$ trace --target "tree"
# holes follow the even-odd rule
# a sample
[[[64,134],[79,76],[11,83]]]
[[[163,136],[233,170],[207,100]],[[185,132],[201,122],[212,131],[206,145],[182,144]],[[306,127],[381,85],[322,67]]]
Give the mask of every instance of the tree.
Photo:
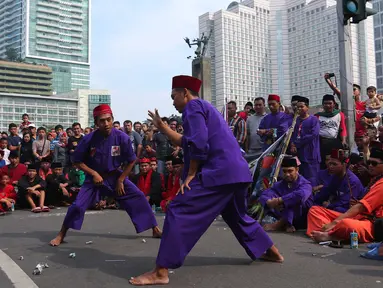
[[[20,57],[17,50],[16,49],[11,47],[7,47],[6,50],[5,55],[6,53],[6,59],[9,61],[15,61],[20,58]]]

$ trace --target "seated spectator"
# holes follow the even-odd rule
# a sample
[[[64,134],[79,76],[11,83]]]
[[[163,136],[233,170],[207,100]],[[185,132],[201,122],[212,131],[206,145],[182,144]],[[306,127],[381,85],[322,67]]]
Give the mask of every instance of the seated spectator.
[[[299,174],[298,162],[296,158],[290,157],[284,157],[282,162],[283,180],[277,182],[269,189],[264,191],[258,200],[264,208],[266,214],[277,219],[277,222],[264,225],[264,229],[267,231],[278,231],[295,232],[296,229],[300,229],[306,226],[306,216],[308,211],[313,204],[312,187],[309,181]]]
[[[155,157],[151,157],[150,160],[150,166],[153,171],[157,172],[158,168],[158,163],[156,158]],[[160,172],[161,182],[161,187],[162,191],[165,191],[166,190],[165,181],[164,175],[161,173]]]
[[[3,151],[4,153],[3,158],[5,161],[7,166],[8,165],[10,164],[9,160],[10,150],[7,149],[8,143],[8,142],[7,138],[3,138],[1,139],[0,140],[0,151]]]
[[[10,183],[10,179],[8,175],[4,174],[3,174],[1,175],[0,176],[0,216],[4,215],[8,211],[12,208],[12,204],[15,205],[16,201],[17,195],[15,191],[14,186],[9,184]]]
[[[0,138],[5,139],[9,138],[8,137],[8,133],[4,131],[2,132],[1,133],[1,137]]]
[[[144,141],[142,142],[145,142],[143,154],[142,154],[144,158],[151,158],[156,157],[156,150],[153,149],[151,145],[152,144]]]
[[[68,179],[70,184],[69,188],[71,196],[71,198],[69,200],[70,204],[71,203],[75,200],[78,193],[85,180],[85,172],[79,169],[73,165],[68,174]]]
[[[50,158],[44,158],[40,165],[39,174],[40,178],[44,180],[46,180],[46,177],[51,174],[52,174],[52,169],[49,167],[51,166],[50,162]]]
[[[0,150],[0,168],[4,167],[5,165],[6,167],[6,161],[3,159],[4,155],[4,151]]]
[[[370,174],[373,177],[366,189],[366,193],[363,199],[354,204],[348,211],[343,214],[323,207],[313,206],[308,213],[308,220],[307,235],[317,242],[338,240],[336,241],[349,240],[351,231],[357,232],[359,243],[366,243],[374,241],[373,229],[374,225],[374,219],[383,217],[383,150],[379,149],[373,148],[368,162]]]
[[[328,162],[329,172],[332,176],[327,187],[325,187],[318,193],[314,196],[314,203],[329,209],[343,213],[349,209],[351,201],[358,201],[364,196],[364,188],[358,177],[347,168],[348,156],[348,151],[338,149],[334,149]]]
[[[35,162],[35,157],[33,153],[32,144],[32,135],[28,132],[23,135],[23,137],[20,149],[20,163],[27,165]]]
[[[29,164],[27,175],[23,176],[20,180],[18,184],[18,196],[21,202],[25,199],[31,208],[31,212],[36,213],[44,212],[48,212],[51,210],[46,206],[44,205],[45,199],[45,181],[40,178],[37,174],[37,168],[35,164]]]
[[[179,158],[174,158],[172,162],[173,171],[172,174],[170,174],[168,179],[171,183],[168,185],[170,189],[169,189],[162,193],[162,195],[161,208],[165,213],[169,204],[175,197],[179,191],[180,190],[181,182],[181,178],[183,167],[183,161]]]
[[[152,205],[156,205],[156,207],[160,207],[161,197],[161,179],[160,174],[154,171],[150,167],[150,160],[147,158],[142,158],[140,161],[140,173],[135,176],[132,181],[145,195],[151,206]]]
[[[371,177],[369,173],[368,169],[364,162],[364,160],[363,153],[359,154],[354,154],[354,153],[350,155],[350,163],[349,168],[358,178],[361,182],[364,187],[366,187],[370,181]]]
[[[46,180],[46,202],[50,209],[56,206],[69,206],[70,204],[68,203],[71,196],[69,190],[69,182],[63,173],[63,168],[61,162],[52,162],[51,168],[53,173],[47,176],[45,182]]]
[[[25,165],[18,162],[20,161],[20,160],[18,151],[12,151],[9,156],[10,164],[1,168],[0,171],[0,175],[3,174],[7,174],[10,178],[11,184],[13,185],[17,185],[18,181],[22,178],[21,177],[27,174],[27,169]]]
[[[330,155],[326,155],[326,167],[328,168],[319,171],[317,176],[315,180],[316,180],[314,184],[313,185],[313,193],[315,194],[325,187],[327,187],[329,184],[332,176],[329,172],[328,167],[328,163],[331,158]]]

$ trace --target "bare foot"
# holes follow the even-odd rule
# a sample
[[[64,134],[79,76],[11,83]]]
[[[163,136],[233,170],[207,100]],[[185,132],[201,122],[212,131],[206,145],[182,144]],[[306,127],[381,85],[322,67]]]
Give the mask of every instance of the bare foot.
[[[277,248],[276,248],[274,244],[272,247],[267,250],[265,254],[262,255],[260,259],[265,261],[269,261],[273,262],[282,263],[284,262],[284,258],[279,252]]]
[[[329,234],[327,233],[329,232],[313,231],[311,235],[314,241],[319,242],[317,243],[322,242],[332,240]]]
[[[63,243],[63,241],[64,237],[59,234],[52,240],[51,240],[49,244],[54,247],[58,246]]]
[[[296,232],[296,230],[294,226],[292,225],[287,227],[286,228],[286,232],[288,233],[292,233]]]
[[[283,222],[280,220],[276,222],[271,224],[265,224],[263,227],[264,230],[267,231],[278,231],[283,230],[285,226]]]
[[[168,270],[165,268],[161,268],[157,267],[154,271],[148,272],[141,275],[137,277],[132,277],[129,281],[129,283],[136,286],[157,285],[165,285],[169,283]]]
[[[57,246],[58,246],[64,242],[64,239],[68,230],[68,229],[63,226],[62,227],[60,231],[56,237],[52,240],[51,240],[49,244],[54,247]]]
[[[160,238],[162,237],[162,233],[161,229],[157,226],[155,227],[154,227],[152,231],[153,231],[153,238]]]

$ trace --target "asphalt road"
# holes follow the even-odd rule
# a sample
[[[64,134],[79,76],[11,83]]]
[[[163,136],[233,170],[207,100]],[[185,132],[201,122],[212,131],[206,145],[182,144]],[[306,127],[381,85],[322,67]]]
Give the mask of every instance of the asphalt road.
[[[153,268],[160,240],[150,238],[151,232],[145,232],[137,236],[128,216],[121,211],[92,212],[86,216],[82,232],[70,231],[65,243],[59,247],[51,247],[47,244],[56,234],[60,227],[65,214],[65,208],[48,213],[36,215],[26,211],[17,211],[10,215],[0,218],[0,249],[17,264],[34,283],[34,287],[47,288],[89,287],[96,288],[127,287],[130,276],[136,276]],[[335,286],[340,287],[383,287],[383,262],[367,260],[359,257],[361,250],[337,249],[322,247],[313,243],[301,233],[291,235],[276,233],[270,235],[286,259],[284,264],[267,263],[259,261],[251,262],[226,225],[222,220],[217,219],[193,250],[186,260],[185,266],[171,273],[169,287],[199,287],[220,288],[239,287],[243,288],[292,287],[318,288]],[[4,272],[0,270],[0,288],[18,287],[29,288],[12,284]],[[35,267],[39,262],[48,263],[49,267],[40,275],[31,275]],[[69,258],[69,253],[76,253],[76,259]],[[163,224],[163,215],[158,215],[159,223]],[[9,267],[8,264],[0,262],[0,268]],[[86,241],[93,241],[92,245],[85,245]],[[18,260],[21,255],[25,260]]]

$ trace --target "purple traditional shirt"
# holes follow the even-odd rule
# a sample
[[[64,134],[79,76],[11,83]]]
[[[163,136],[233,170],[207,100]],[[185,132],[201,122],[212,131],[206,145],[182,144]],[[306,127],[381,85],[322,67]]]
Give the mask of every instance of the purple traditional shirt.
[[[73,154],[73,163],[84,163],[90,168],[100,173],[107,173],[119,169],[122,164],[133,162],[136,158],[135,154],[133,151],[131,141],[128,135],[121,131],[113,128],[109,136],[105,137],[97,130],[85,136]]]
[[[184,132],[182,140],[182,146],[184,153],[184,161],[185,163],[183,176],[183,180],[186,178],[190,164],[190,160],[196,160],[200,161],[200,170],[197,177],[201,177],[202,182],[205,187],[221,186],[222,185],[240,183],[251,183],[252,179],[251,174],[246,161],[243,157],[237,141],[232,132],[223,118],[216,108],[206,101],[201,99],[194,99],[186,104],[185,108],[182,114]]]
[[[321,162],[320,148],[319,139],[319,134],[320,126],[317,117],[311,115],[305,119],[298,117],[297,120],[292,138],[292,143],[294,143],[297,148],[298,153],[298,157],[301,162],[310,163],[314,162],[319,163]]]
[[[288,117],[286,113],[282,112],[279,112],[275,114],[272,113],[265,116],[262,120],[259,126],[260,130],[264,129],[268,130],[272,129],[276,129],[277,134],[276,136],[278,137],[275,137],[267,135],[260,136],[264,144],[263,145],[263,151],[265,151],[268,147],[272,145],[272,143],[283,135],[288,129],[289,128],[287,118],[285,117]]]
[[[322,188],[320,192],[315,195],[314,202],[318,205],[322,205],[324,201],[329,201],[330,203],[327,208],[341,213],[345,213],[350,207],[350,200],[353,198],[357,200],[362,199],[365,193],[365,189],[359,179],[354,173],[347,169],[346,175],[342,179],[335,175],[331,176],[328,186]]]
[[[264,191],[260,197],[259,201],[263,207],[267,207],[266,202],[270,199],[281,197],[284,203],[284,208],[282,212],[274,211],[276,216],[279,216],[287,218],[285,220],[292,224],[294,220],[300,220],[301,217],[306,217],[305,213],[307,213],[308,209],[312,206],[313,202],[312,189],[311,183],[306,179],[302,176],[300,174],[295,182],[289,183],[287,181],[283,180],[277,182],[269,189]]]

